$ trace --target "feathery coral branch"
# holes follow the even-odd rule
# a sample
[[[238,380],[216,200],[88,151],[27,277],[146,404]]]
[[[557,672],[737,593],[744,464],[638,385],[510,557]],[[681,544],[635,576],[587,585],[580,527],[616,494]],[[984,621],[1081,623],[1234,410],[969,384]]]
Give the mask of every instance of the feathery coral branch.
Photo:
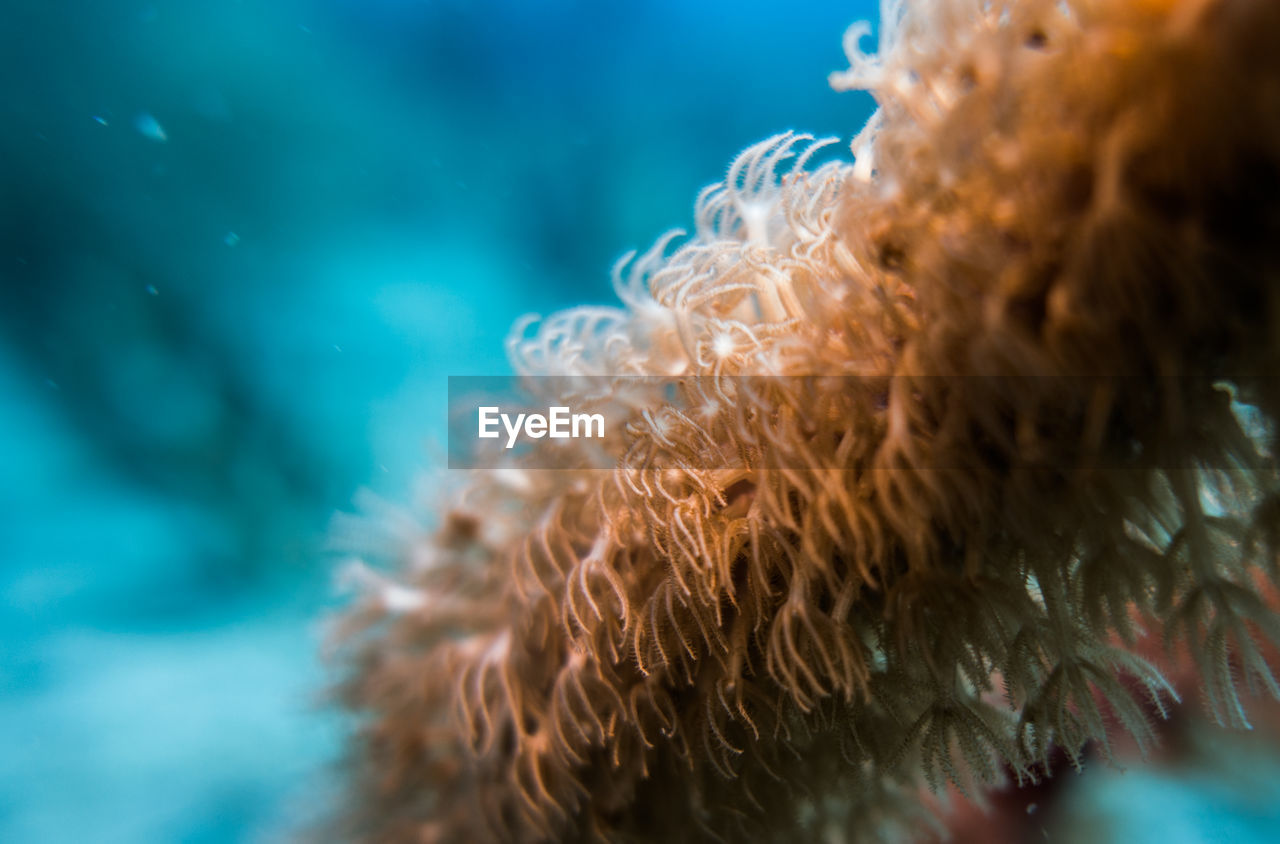
[[[571,444],[560,451],[563,471],[522,473],[519,485],[478,470],[432,540],[432,566],[402,571],[402,588],[376,576],[352,640],[347,702],[366,718],[347,832],[371,840],[619,840],[879,838],[917,821],[922,788],[989,786],[1008,770],[1029,779],[1057,746],[1075,759],[1115,721],[1145,742],[1151,733],[1136,687],[1160,705],[1174,693],[1153,666],[1122,648],[1150,624],[1196,656],[1208,700],[1224,722],[1247,725],[1238,681],[1280,692],[1261,643],[1280,639],[1280,622],[1261,592],[1280,552],[1273,427],[1280,416],[1280,369],[1280,5],[1251,0],[893,0],[883,5],[879,54],[863,55],[861,26],[845,37],[851,68],[831,83],[871,89],[880,111],[853,143],[854,161],[805,169],[822,141],[787,133],[748,148],[697,202],[696,234],[673,249],[671,234],[614,276],[623,309],[580,308],[516,330],[509,349],[523,374],[707,376],[701,416],[637,389],[556,397],[607,404],[630,421],[616,473],[592,471]],[[700,454],[742,454],[740,467],[706,468]],[[782,376],[732,383],[731,375]]]

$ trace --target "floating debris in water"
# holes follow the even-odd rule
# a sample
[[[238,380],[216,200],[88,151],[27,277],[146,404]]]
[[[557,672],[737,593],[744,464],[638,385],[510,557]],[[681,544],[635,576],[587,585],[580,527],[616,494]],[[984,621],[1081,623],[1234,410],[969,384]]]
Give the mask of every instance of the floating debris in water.
[[[95,122],[105,127],[109,125],[108,121],[103,117],[99,115],[93,115],[92,118]]]
[[[145,289],[148,294],[152,296],[158,296],[158,289],[153,285],[147,285]]]
[[[162,143],[168,141],[168,136],[164,129],[158,121],[153,115],[144,112],[138,115],[135,119],[135,127],[139,133],[151,140]]]
[[[237,245],[240,240],[239,235],[233,231],[228,231],[223,239],[224,244],[229,247],[233,247]]]

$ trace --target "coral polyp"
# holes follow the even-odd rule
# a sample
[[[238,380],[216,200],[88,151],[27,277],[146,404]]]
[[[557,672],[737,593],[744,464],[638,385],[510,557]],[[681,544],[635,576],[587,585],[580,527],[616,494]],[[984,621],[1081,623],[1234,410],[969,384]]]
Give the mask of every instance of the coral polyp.
[[[346,834],[371,840],[847,840],[890,837],[922,821],[929,792],[1040,777],[1056,751],[1078,763],[1088,740],[1104,750],[1117,727],[1149,745],[1152,718],[1178,694],[1132,647],[1155,630],[1196,659],[1208,705],[1224,724],[1247,726],[1240,683],[1280,692],[1263,654],[1280,636],[1266,584],[1277,576],[1280,498],[1274,466],[1280,286],[1280,5],[1254,0],[924,0],[884,4],[878,55],[862,54],[859,27],[845,40],[852,66],[832,83],[871,90],[880,110],[852,142],[853,161],[810,165],[823,142],[789,132],[748,148],[698,201],[692,237],[670,236],[617,268],[618,309],[584,308],[518,327],[508,348],[520,374],[605,378],[610,391],[562,377],[548,399],[630,420],[615,436],[616,468],[598,471],[585,441],[555,447],[556,472],[522,466],[471,472],[442,507],[435,532],[408,538],[349,618],[347,704],[362,716]],[[695,415],[634,384],[635,376],[678,376],[709,385]]]

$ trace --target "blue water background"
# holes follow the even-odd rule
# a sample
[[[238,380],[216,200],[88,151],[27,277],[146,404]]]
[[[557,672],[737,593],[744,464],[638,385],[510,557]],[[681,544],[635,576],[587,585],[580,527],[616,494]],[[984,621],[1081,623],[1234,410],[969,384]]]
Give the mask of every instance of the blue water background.
[[[612,299],[607,270],[624,250],[646,246],[668,227],[689,225],[696,190],[720,177],[736,150],[785,128],[851,137],[871,110],[869,97],[830,92],[825,74],[845,67],[839,39],[847,24],[875,13],[871,2],[816,2],[796,10],[749,2],[305,2],[6,2],[0,10],[0,793],[0,842],[128,842],[273,840],[316,818],[331,802],[345,721],[323,704],[330,675],[318,659],[324,614],[339,604],[324,547],[330,517],[364,487],[400,503],[424,496],[419,478],[443,456],[445,376],[507,372],[501,340],[519,314]]]

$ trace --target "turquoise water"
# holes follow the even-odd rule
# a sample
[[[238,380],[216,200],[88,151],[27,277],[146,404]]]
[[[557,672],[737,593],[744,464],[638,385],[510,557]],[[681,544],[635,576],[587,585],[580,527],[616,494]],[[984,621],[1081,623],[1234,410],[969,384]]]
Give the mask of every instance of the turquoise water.
[[[755,3],[437,2],[118,2],[59,4],[14,0],[0,14],[0,500],[0,842],[271,840],[324,811],[346,724],[322,704],[329,676],[317,658],[324,614],[339,605],[324,544],[329,518],[362,487],[408,502],[425,470],[440,458],[446,375],[506,372],[501,339],[517,315],[612,297],[607,271],[616,257],[689,220],[697,188],[720,177],[737,149],[786,128],[850,136],[869,114],[868,98],[829,92],[825,74],[845,66],[839,39],[847,24],[874,11],[870,2],[816,2],[797,15]]]

